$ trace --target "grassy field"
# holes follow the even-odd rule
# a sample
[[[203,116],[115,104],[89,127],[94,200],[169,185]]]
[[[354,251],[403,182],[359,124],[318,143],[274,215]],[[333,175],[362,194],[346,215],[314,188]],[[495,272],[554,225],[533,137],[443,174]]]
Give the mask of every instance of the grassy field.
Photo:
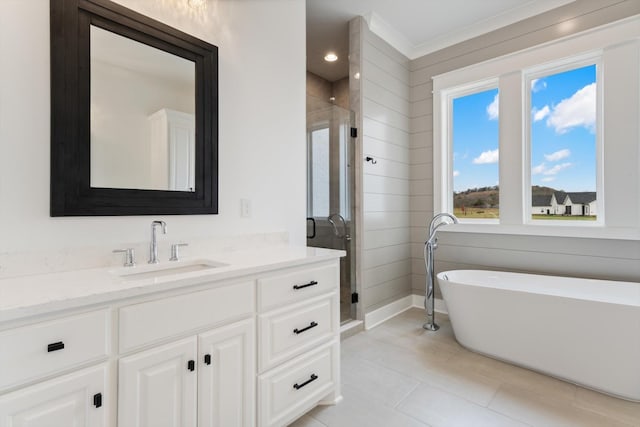
[[[454,215],[459,218],[489,218],[494,219],[499,218],[499,208],[474,208],[464,207],[464,214],[461,208],[454,208]]]
[[[532,215],[532,220],[558,220],[581,221],[594,221],[598,218],[595,216],[574,216],[552,215],[537,215],[536,214]]]
[[[454,215],[459,218],[494,219],[499,218],[499,208],[469,208],[465,207],[464,214],[461,208],[454,208]],[[535,214],[531,216],[533,220],[551,220],[574,221],[594,221],[598,218],[595,216],[575,216],[553,215],[539,215]]]

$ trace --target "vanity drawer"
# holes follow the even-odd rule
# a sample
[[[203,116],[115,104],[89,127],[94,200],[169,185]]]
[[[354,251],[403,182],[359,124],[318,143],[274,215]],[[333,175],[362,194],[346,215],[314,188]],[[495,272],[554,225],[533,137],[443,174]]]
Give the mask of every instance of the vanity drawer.
[[[333,342],[308,355],[296,359],[259,377],[258,382],[258,418],[260,427],[281,426],[286,425],[303,414],[334,390],[339,379],[339,346],[338,342]]]
[[[109,310],[101,310],[30,325],[5,331],[0,333],[0,389],[11,387],[89,362],[102,359],[108,355],[110,342],[109,327]]]
[[[339,331],[338,299],[337,294],[324,297],[316,298],[309,302],[260,315],[258,324],[260,341],[259,368],[261,372],[317,346],[324,341],[329,341]]]
[[[303,269],[291,270],[283,274],[262,278],[258,280],[258,305],[259,311],[265,311],[272,308],[280,307],[284,304],[304,301],[310,298],[333,290],[337,290],[339,282],[339,265],[336,261],[336,263],[319,267],[308,267]]]
[[[124,307],[120,309],[119,336],[119,352],[123,353],[142,346],[153,343],[191,331],[252,315],[254,311],[255,301],[254,282],[242,282],[177,296],[164,298],[157,300]]]

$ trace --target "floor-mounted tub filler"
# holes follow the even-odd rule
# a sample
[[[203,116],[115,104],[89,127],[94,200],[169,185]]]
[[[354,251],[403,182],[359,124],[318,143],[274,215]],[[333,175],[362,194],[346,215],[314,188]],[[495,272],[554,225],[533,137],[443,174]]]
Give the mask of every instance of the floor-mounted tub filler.
[[[458,219],[454,215],[447,213],[439,213],[433,217],[429,225],[429,234],[427,240],[425,241],[423,254],[424,258],[426,273],[425,301],[426,323],[422,326],[425,330],[436,331],[440,328],[435,322],[435,281],[434,254],[437,247],[437,237],[436,233],[438,228],[450,224],[458,224]]]
[[[439,273],[437,276],[456,338],[460,344],[473,351],[525,367],[599,391],[633,401],[640,401],[640,283],[608,281],[477,270],[453,270]]]

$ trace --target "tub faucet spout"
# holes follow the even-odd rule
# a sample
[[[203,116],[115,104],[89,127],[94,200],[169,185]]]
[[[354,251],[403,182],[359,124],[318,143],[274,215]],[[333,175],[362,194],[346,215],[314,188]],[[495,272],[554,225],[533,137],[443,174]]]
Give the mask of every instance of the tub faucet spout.
[[[447,213],[439,213],[432,218],[429,227],[429,235],[424,246],[424,256],[426,271],[426,279],[425,308],[427,317],[427,321],[422,328],[432,331],[436,331],[440,328],[435,322],[435,312],[434,308],[435,300],[434,296],[435,284],[434,252],[437,247],[437,238],[436,233],[438,228],[452,223],[457,224],[458,220],[454,215]]]

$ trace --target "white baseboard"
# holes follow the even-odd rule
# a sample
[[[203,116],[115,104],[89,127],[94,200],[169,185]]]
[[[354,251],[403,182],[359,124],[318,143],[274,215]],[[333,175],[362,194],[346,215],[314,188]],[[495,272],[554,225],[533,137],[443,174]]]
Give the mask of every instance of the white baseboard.
[[[411,308],[417,308],[424,309],[424,296],[417,295],[413,294],[400,299],[386,305],[371,312],[365,314],[364,325],[365,330],[368,330],[401,313]],[[444,314],[448,314],[447,308],[445,302],[441,299],[435,298],[435,311]]]
[[[436,312],[444,314],[449,314],[447,309],[446,304],[443,299],[436,298],[434,304]],[[412,303],[412,307],[424,309],[424,303],[425,297],[420,295],[415,295],[415,294],[411,296],[413,297]]]
[[[401,313],[413,307],[413,295],[409,295],[405,297],[388,304],[380,308],[365,314],[364,320],[365,324],[365,330],[368,330]]]

